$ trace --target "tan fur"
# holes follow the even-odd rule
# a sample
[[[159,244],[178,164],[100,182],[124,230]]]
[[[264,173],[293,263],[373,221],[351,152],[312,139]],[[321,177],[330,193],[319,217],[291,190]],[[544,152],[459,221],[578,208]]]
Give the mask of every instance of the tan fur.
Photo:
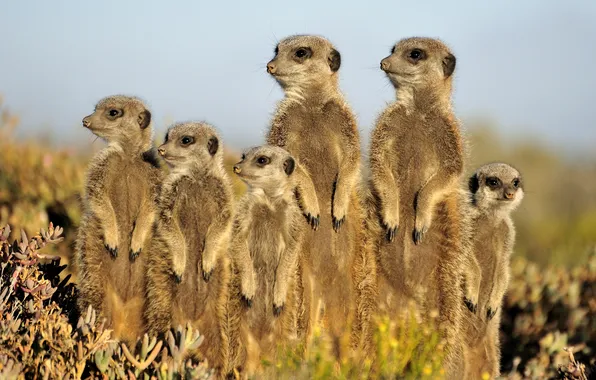
[[[469,180],[469,201],[466,205],[466,210],[472,221],[473,230],[469,238],[475,260],[479,263],[481,271],[480,279],[474,272],[466,272],[465,282],[479,285],[478,291],[479,295],[478,308],[474,310],[462,304],[464,315],[464,335],[466,339],[466,379],[479,379],[485,371],[492,378],[499,376],[500,350],[499,335],[501,303],[509,282],[509,263],[515,239],[515,230],[510,214],[517,208],[524,196],[522,180],[518,171],[509,165],[501,163],[494,163],[481,166]],[[499,181],[496,185],[489,183],[495,179]]]
[[[149,256],[147,275],[147,306],[145,314],[150,333],[165,333],[168,329],[191,322],[206,338],[199,348],[199,356],[208,360],[209,364],[221,373],[227,371],[229,357],[228,298],[231,273],[231,262],[227,251],[232,222],[232,193],[231,182],[223,167],[223,151],[218,134],[212,126],[204,123],[178,123],[168,130],[165,142],[157,150],[172,169],[164,181],[158,201],[158,217],[155,236]]]
[[[310,331],[319,311],[318,305],[323,304],[325,319],[332,322],[327,327],[339,351],[339,336],[346,331],[353,317],[354,307],[353,272],[356,244],[360,227],[360,213],[356,186],[360,173],[360,150],[359,133],[355,118],[338,87],[338,72],[340,65],[340,54],[327,39],[319,36],[301,35],[284,38],[276,48],[276,55],[267,65],[268,71],[284,89],[285,96],[275,112],[267,138],[268,144],[279,146],[287,150],[305,167],[313,182],[321,212],[319,230],[307,231],[300,269],[303,292],[300,300],[303,318],[299,323],[307,339],[310,335]]]
[[[461,378],[463,367],[463,350],[460,333],[461,321],[461,301],[464,295],[459,293],[464,262],[462,242],[462,224],[457,186],[463,170],[463,146],[458,123],[451,110],[451,83],[456,59],[443,43],[435,39],[414,37],[401,40],[393,47],[392,54],[381,61],[381,66],[396,88],[397,101],[386,108],[380,116],[372,133],[370,152],[371,186],[375,207],[377,224],[368,227],[376,241],[380,302],[379,311],[394,316],[412,314],[422,320],[433,310],[437,310],[447,346],[447,356],[444,364],[448,378]],[[407,306],[413,299],[418,309],[412,310]]]
[[[83,207],[83,213],[75,248],[79,271],[79,294],[78,307],[82,312],[90,304],[107,319],[107,326],[114,329],[114,337],[132,344],[144,331],[142,320],[142,302],[145,292],[145,278],[146,246],[151,239],[153,222],[155,217],[155,200],[161,175],[152,145],[151,113],[140,99],[124,96],[111,96],[103,99],[96,105],[94,113],[83,119],[83,124],[95,134],[108,142],[108,146],[98,153],[92,160],[87,171]]]
[[[282,148],[271,146],[261,146],[250,149],[243,154],[242,160],[234,166],[234,171],[248,186],[248,192],[240,200],[237,208],[230,250],[234,265],[239,269],[240,281],[240,295],[249,306],[242,318],[243,330],[245,334],[243,339],[247,357],[245,365],[247,373],[252,374],[257,373],[261,370],[259,362],[263,359],[274,360],[277,347],[297,338],[297,300],[296,287],[298,260],[304,233],[307,227],[294,194],[296,161]]]

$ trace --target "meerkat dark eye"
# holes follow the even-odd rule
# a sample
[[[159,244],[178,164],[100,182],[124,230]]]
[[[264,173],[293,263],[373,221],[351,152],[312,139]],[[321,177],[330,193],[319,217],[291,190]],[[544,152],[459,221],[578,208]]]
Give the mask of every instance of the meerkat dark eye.
[[[260,166],[264,166],[270,163],[270,161],[269,157],[263,156],[259,156],[257,159],[257,164]]]
[[[241,159],[241,161],[244,161],[246,157],[245,154],[242,154]]]
[[[302,47],[302,48],[297,49],[295,53],[295,57],[302,60],[305,59],[310,58],[312,55],[312,51],[310,48],[306,47]]]
[[[515,188],[518,188],[520,184],[520,183],[519,179],[515,178],[517,179],[514,179],[512,183]]]
[[[295,57],[301,58],[305,57],[307,54],[306,50],[302,49],[298,49],[300,50],[297,50],[295,54],[297,56]]]
[[[492,189],[499,187],[500,181],[498,178],[493,177],[490,177],[486,179],[486,185]]]
[[[411,50],[408,57],[413,61],[416,62],[425,58],[425,52],[419,49],[415,49]]]
[[[279,48],[280,47],[276,46],[274,52],[275,56],[277,56],[279,52]]]
[[[190,136],[183,136],[180,141],[182,146],[188,146],[194,143],[194,138]]]
[[[116,109],[110,109],[107,114],[109,119],[112,120],[114,120],[119,117],[123,115],[122,110]]]

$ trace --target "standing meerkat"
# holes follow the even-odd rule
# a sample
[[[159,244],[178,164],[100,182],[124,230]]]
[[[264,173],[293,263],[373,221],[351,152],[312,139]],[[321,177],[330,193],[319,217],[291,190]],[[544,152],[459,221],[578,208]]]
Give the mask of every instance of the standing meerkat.
[[[307,227],[294,194],[294,174],[297,163],[287,151],[278,147],[265,145],[247,150],[243,155],[241,161],[234,166],[234,172],[248,185],[248,191],[240,200],[237,207],[230,249],[232,259],[240,274],[241,282],[241,295],[249,307],[242,317],[247,336],[244,340],[253,346],[246,348],[247,362],[246,367],[248,374],[258,370],[259,359],[266,358],[271,360],[278,346],[297,337],[297,289],[296,284],[299,253],[304,235]]]
[[[223,152],[218,134],[213,127],[205,123],[178,123],[169,128],[166,134],[165,141],[157,150],[171,170],[162,185],[157,204],[158,214],[153,243],[149,253],[147,275],[147,301],[145,315],[150,333],[162,334],[171,329],[189,322],[206,338],[199,348],[198,356],[208,359],[209,364],[219,370],[225,370],[228,358],[227,303],[228,289],[231,273],[230,261],[227,251],[232,223],[232,191],[231,182],[223,166]]]
[[[370,151],[371,189],[374,195],[380,224],[371,231],[377,238],[380,311],[392,314],[408,312],[422,319],[433,310],[439,311],[439,320],[447,345],[446,349],[445,368],[448,378],[461,378],[463,347],[459,333],[461,325],[461,298],[459,293],[464,262],[461,243],[462,221],[459,209],[458,185],[463,171],[463,145],[458,123],[451,109],[451,90],[456,58],[442,42],[429,38],[413,37],[400,40],[393,48],[390,55],[382,60],[380,65],[396,89],[396,101],[388,106],[379,117],[372,133]],[[407,310],[409,301],[415,301],[416,310]]]
[[[481,273],[478,308],[472,313],[466,311],[469,305],[464,306],[464,329],[466,340],[466,378],[479,379],[485,371],[492,379],[500,375],[500,351],[499,332],[502,300],[507,289],[510,275],[509,266],[515,240],[515,228],[510,215],[520,204],[524,196],[522,178],[518,170],[505,163],[492,163],[479,167],[469,181],[469,203],[466,208],[473,220],[472,244],[474,255],[480,265]],[[469,276],[465,276],[465,281],[470,281]]]
[[[298,35],[285,38],[275,47],[275,56],[267,65],[267,70],[283,88],[286,96],[277,107],[267,138],[268,144],[284,148],[304,166],[304,170],[297,171],[296,178],[311,177],[318,201],[299,194],[305,206],[320,211],[320,224],[317,232],[308,231],[305,237],[304,250],[299,268],[302,280],[304,316],[299,321],[307,339],[313,323],[317,321],[320,307],[324,308],[324,317],[328,322],[327,329],[334,339],[337,354],[339,350],[339,338],[351,321],[353,312],[353,287],[352,274],[355,246],[359,240],[360,212],[356,187],[360,172],[360,148],[359,133],[355,118],[338,87],[338,73],[341,63],[341,55],[327,39],[312,35]]]
[[[104,98],[98,102],[93,113],[82,120],[83,125],[96,135],[108,142],[108,146],[94,156],[88,168],[83,199],[83,214],[76,242],[76,253],[79,269],[79,289],[78,308],[83,312],[90,304],[105,317],[116,338],[132,343],[143,333],[142,313],[145,294],[145,247],[152,234],[152,227],[155,217],[155,201],[161,177],[161,173],[152,144],[151,114],[146,105],[137,98],[119,95]]]

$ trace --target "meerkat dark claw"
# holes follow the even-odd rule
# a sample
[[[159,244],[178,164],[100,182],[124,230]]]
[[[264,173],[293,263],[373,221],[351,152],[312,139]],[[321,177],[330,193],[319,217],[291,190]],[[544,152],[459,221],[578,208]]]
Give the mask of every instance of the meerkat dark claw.
[[[276,316],[276,317],[280,315],[283,310],[284,305],[278,306],[277,307],[274,303],[273,308],[274,315]]]
[[[423,239],[425,232],[426,232],[425,229],[421,230],[419,230],[415,229],[413,233],[413,238],[414,242],[416,245],[420,244]]]
[[[477,309],[477,305],[467,298],[464,297],[464,303],[468,309],[468,310],[474,314],[476,314]]]
[[[487,310],[487,320],[489,321],[495,316],[498,309],[498,308],[493,310],[489,307]]]
[[[209,282],[209,280],[212,274],[212,271],[207,272],[203,271],[202,275],[205,282]]]
[[[105,244],[104,245],[104,246],[108,251],[113,258],[117,258],[118,254],[118,250],[117,248],[113,248]]]
[[[391,228],[387,226],[386,227],[386,237],[387,241],[392,242],[394,239],[397,233],[399,227],[398,226]]]
[[[173,273],[173,276],[176,283],[179,284],[182,282],[182,275],[180,274]]]
[[[139,251],[135,252],[132,251],[132,248],[129,253],[130,262],[131,261],[133,261],[134,262],[139,256],[142,250],[143,249],[139,249]]]
[[[252,307],[252,298],[249,298],[244,295],[241,296],[243,302],[248,308]]]
[[[345,220],[345,217],[340,218],[342,219],[336,219],[337,218],[333,217],[333,227],[335,231],[337,233],[343,224]]]

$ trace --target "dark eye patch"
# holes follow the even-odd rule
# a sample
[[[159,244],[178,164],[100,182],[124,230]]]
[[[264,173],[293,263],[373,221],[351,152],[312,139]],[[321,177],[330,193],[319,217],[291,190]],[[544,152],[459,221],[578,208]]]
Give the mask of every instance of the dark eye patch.
[[[180,140],[181,145],[184,147],[188,146],[194,143],[194,137],[190,136],[183,136]]]
[[[410,51],[407,56],[408,60],[413,63],[417,63],[419,61],[426,59],[427,56],[425,51],[421,49],[415,48]]]
[[[110,120],[114,120],[118,118],[123,116],[123,111],[120,109],[109,109],[107,113],[107,118]]]
[[[277,56],[279,53],[279,48],[277,45],[274,50],[274,54]]]
[[[295,51],[294,56],[299,60],[304,60],[312,57],[313,53],[312,49],[308,47],[300,47]]]
[[[258,156],[256,160],[257,164],[262,167],[265,166],[270,163],[270,158],[266,156]]]
[[[519,178],[515,178],[512,182],[512,183],[515,188],[519,188],[521,185],[521,180]]]
[[[486,185],[490,188],[493,189],[495,189],[501,186],[502,184],[502,183],[500,179],[496,177],[487,177],[485,181]]]

